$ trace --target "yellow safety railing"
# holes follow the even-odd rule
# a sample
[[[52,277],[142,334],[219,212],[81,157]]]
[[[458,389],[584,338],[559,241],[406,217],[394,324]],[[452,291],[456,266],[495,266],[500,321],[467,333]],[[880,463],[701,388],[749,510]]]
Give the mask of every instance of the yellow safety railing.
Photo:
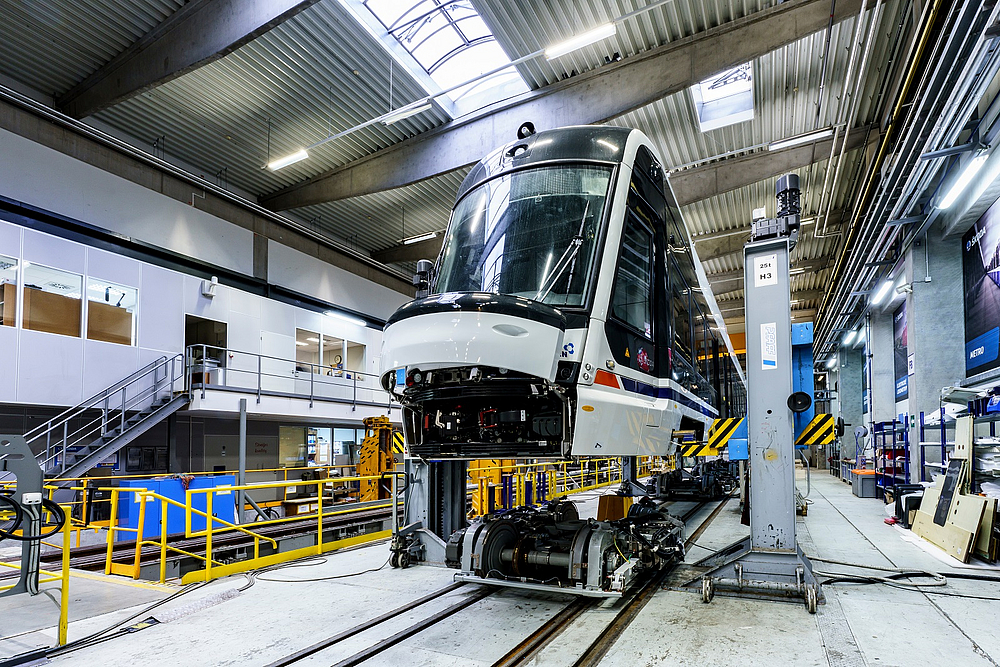
[[[62,545],[57,545],[42,541],[46,546],[61,549],[61,566],[58,572],[40,569],[38,583],[41,584],[56,581],[60,581],[60,609],[58,625],[58,642],[60,646],[67,644],[70,564],[70,523],[67,519],[61,530],[62,538]],[[0,562],[0,567],[17,569],[21,569],[21,564]],[[0,591],[9,590],[18,584],[14,583],[6,585],[0,585]]]
[[[513,487],[513,506],[529,504],[536,500],[547,501],[577,493],[606,487],[621,483],[623,467],[620,456],[592,459],[504,464],[493,466],[481,466],[476,469],[477,477],[473,490],[471,516],[478,516],[488,513],[491,504],[498,506],[499,485],[491,480],[497,476],[490,473],[498,473],[500,478],[509,476]],[[649,476],[664,465],[660,457],[637,457],[637,477]],[[544,481],[544,496],[538,498],[539,481]]]
[[[192,489],[187,489],[184,504],[144,488],[111,488],[111,524],[108,529],[105,573],[140,578],[143,547],[153,547],[159,550],[159,582],[166,582],[167,552],[182,554],[200,561],[204,569],[186,573],[182,583],[208,580],[273,564],[388,537],[392,531],[385,530],[330,542],[324,542],[324,521],[332,517],[394,506],[391,498],[373,503],[325,503],[328,487],[355,484],[365,480],[379,480],[382,476],[353,476],[311,480],[284,481]],[[254,522],[251,529],[213,515],[213,506],[216,493],[250,492],[278,488],[283,485],[295,489],[306,486],[316,487],[315,510],[289,517]],[[260,531],[264,527],[315,519],[316,545],[278,554],[278,542]],[[236,532],[253,538],[253,557],[234,563],[223,563],[213,558],[214,544],[219,536]],[[194,553],[169,544],[166,518],[169,505],[184,511],[185,538],[205,538],[204,554]],[[121,494],[133,493],[139,505],[136,527],[117,526]],[[161,520],[159,539],[145,539],[146,502],[160,502]],[[125,563],[115,562],[114,553],[117,536],[122,532],[136,535],[134,554]],[[193,517],[201,517],[206,521],[204,530],[193,530]],[[274,553],[261,555],[261,541],[269,543]],[[204,494],[204,511],[195,507],[197,494]],[[396,512],[401,507],[397,499]]]

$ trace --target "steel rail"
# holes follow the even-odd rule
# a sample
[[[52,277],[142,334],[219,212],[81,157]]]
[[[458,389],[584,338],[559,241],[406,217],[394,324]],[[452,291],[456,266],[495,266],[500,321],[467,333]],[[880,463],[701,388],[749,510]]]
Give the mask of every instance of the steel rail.
[[[527,664],[554,639],[571,626],[576,619],[599,602],[592,599],[577,599],[561,610],[505,655],[494,663],[492,667],[510,667]],[[632,622],[673,569],[664,568],[649,579],[625,602],[612,622],[578,659],[573,665],[585,665],[596,664],[612,646],[624,628]],[[727,496],[684,542],[686,547],[701,535],[718,514],[731,496]],[[680,518],[685,522],[694,517],[710,501],[701,501],[685,512]]]
[[[383,623],[409,611],[441,597],[466,585],[466,582],[456,582],[367,621],[323,640],[271,663],[266,667],[282,667],[292,664],[326,649],[342,641]],[[485,589],[487,594],[493,593],[493,589]]]

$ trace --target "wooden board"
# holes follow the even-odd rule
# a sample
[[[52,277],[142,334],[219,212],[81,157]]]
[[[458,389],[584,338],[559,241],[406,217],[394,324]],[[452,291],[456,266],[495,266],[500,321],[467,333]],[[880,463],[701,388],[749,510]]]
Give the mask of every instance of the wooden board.
[[[934,518],[942,497],[940,488],[933,487],[926,489],[921,505],[921,509],[917,511],[912,527],[912,532],[941,548],[950,555],[966,563],[970,558],[985,508],[987,499],[983,497],[954,495],[946,514],[944,525],[939,525]]]
[[[23,326],[27,329],[77,337],[81,336],[82,301],[78,298],[71,298],[60,294],[42,291],[38,289],[26,288],[24,292],[24,303]]]
[[[996,560],[996,540],[993,539],[993,529],[996,516],[997,499],[988,499],[975,543],[974,552],[977,556],[991,562]]]
[[[88,301],[87,339],[95,340],[126,345],[132,345],[132,314],[125,309],[97,301]]]

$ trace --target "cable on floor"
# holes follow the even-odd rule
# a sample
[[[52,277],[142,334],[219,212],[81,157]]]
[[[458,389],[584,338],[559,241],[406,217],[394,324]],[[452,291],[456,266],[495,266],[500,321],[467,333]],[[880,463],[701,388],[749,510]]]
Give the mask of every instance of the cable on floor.
[[[112,635],[105,637],[110,632],[138,618],[146,616],[155,609],[188,593],[206,586],[210,582],[199,582],[190,584],[161,600],[155,602],[123,620],[115,623],[99,631],[59,647],[55,647],[46,651],[46,657],[52,657],[82,649],[129,632],[122,630]]]

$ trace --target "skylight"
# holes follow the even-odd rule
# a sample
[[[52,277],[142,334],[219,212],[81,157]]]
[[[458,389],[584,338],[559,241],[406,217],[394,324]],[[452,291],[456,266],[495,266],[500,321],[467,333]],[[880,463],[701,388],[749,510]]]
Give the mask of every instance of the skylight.
[[[702,81],[691,89],[701,131],[705,132],[752,119],[754,118],[753,92],[753,79],[752,62],[744,64],[717,74]]]
[[[469,0],[362,0],[364,7],[376,17],[390,37],[396,40],[442,91],[509,63],[510,60]],[[515,68],[512,67],[489,78],[451,92],[448,97],[464,111],[470,110],[525,91],[527,87]]]

